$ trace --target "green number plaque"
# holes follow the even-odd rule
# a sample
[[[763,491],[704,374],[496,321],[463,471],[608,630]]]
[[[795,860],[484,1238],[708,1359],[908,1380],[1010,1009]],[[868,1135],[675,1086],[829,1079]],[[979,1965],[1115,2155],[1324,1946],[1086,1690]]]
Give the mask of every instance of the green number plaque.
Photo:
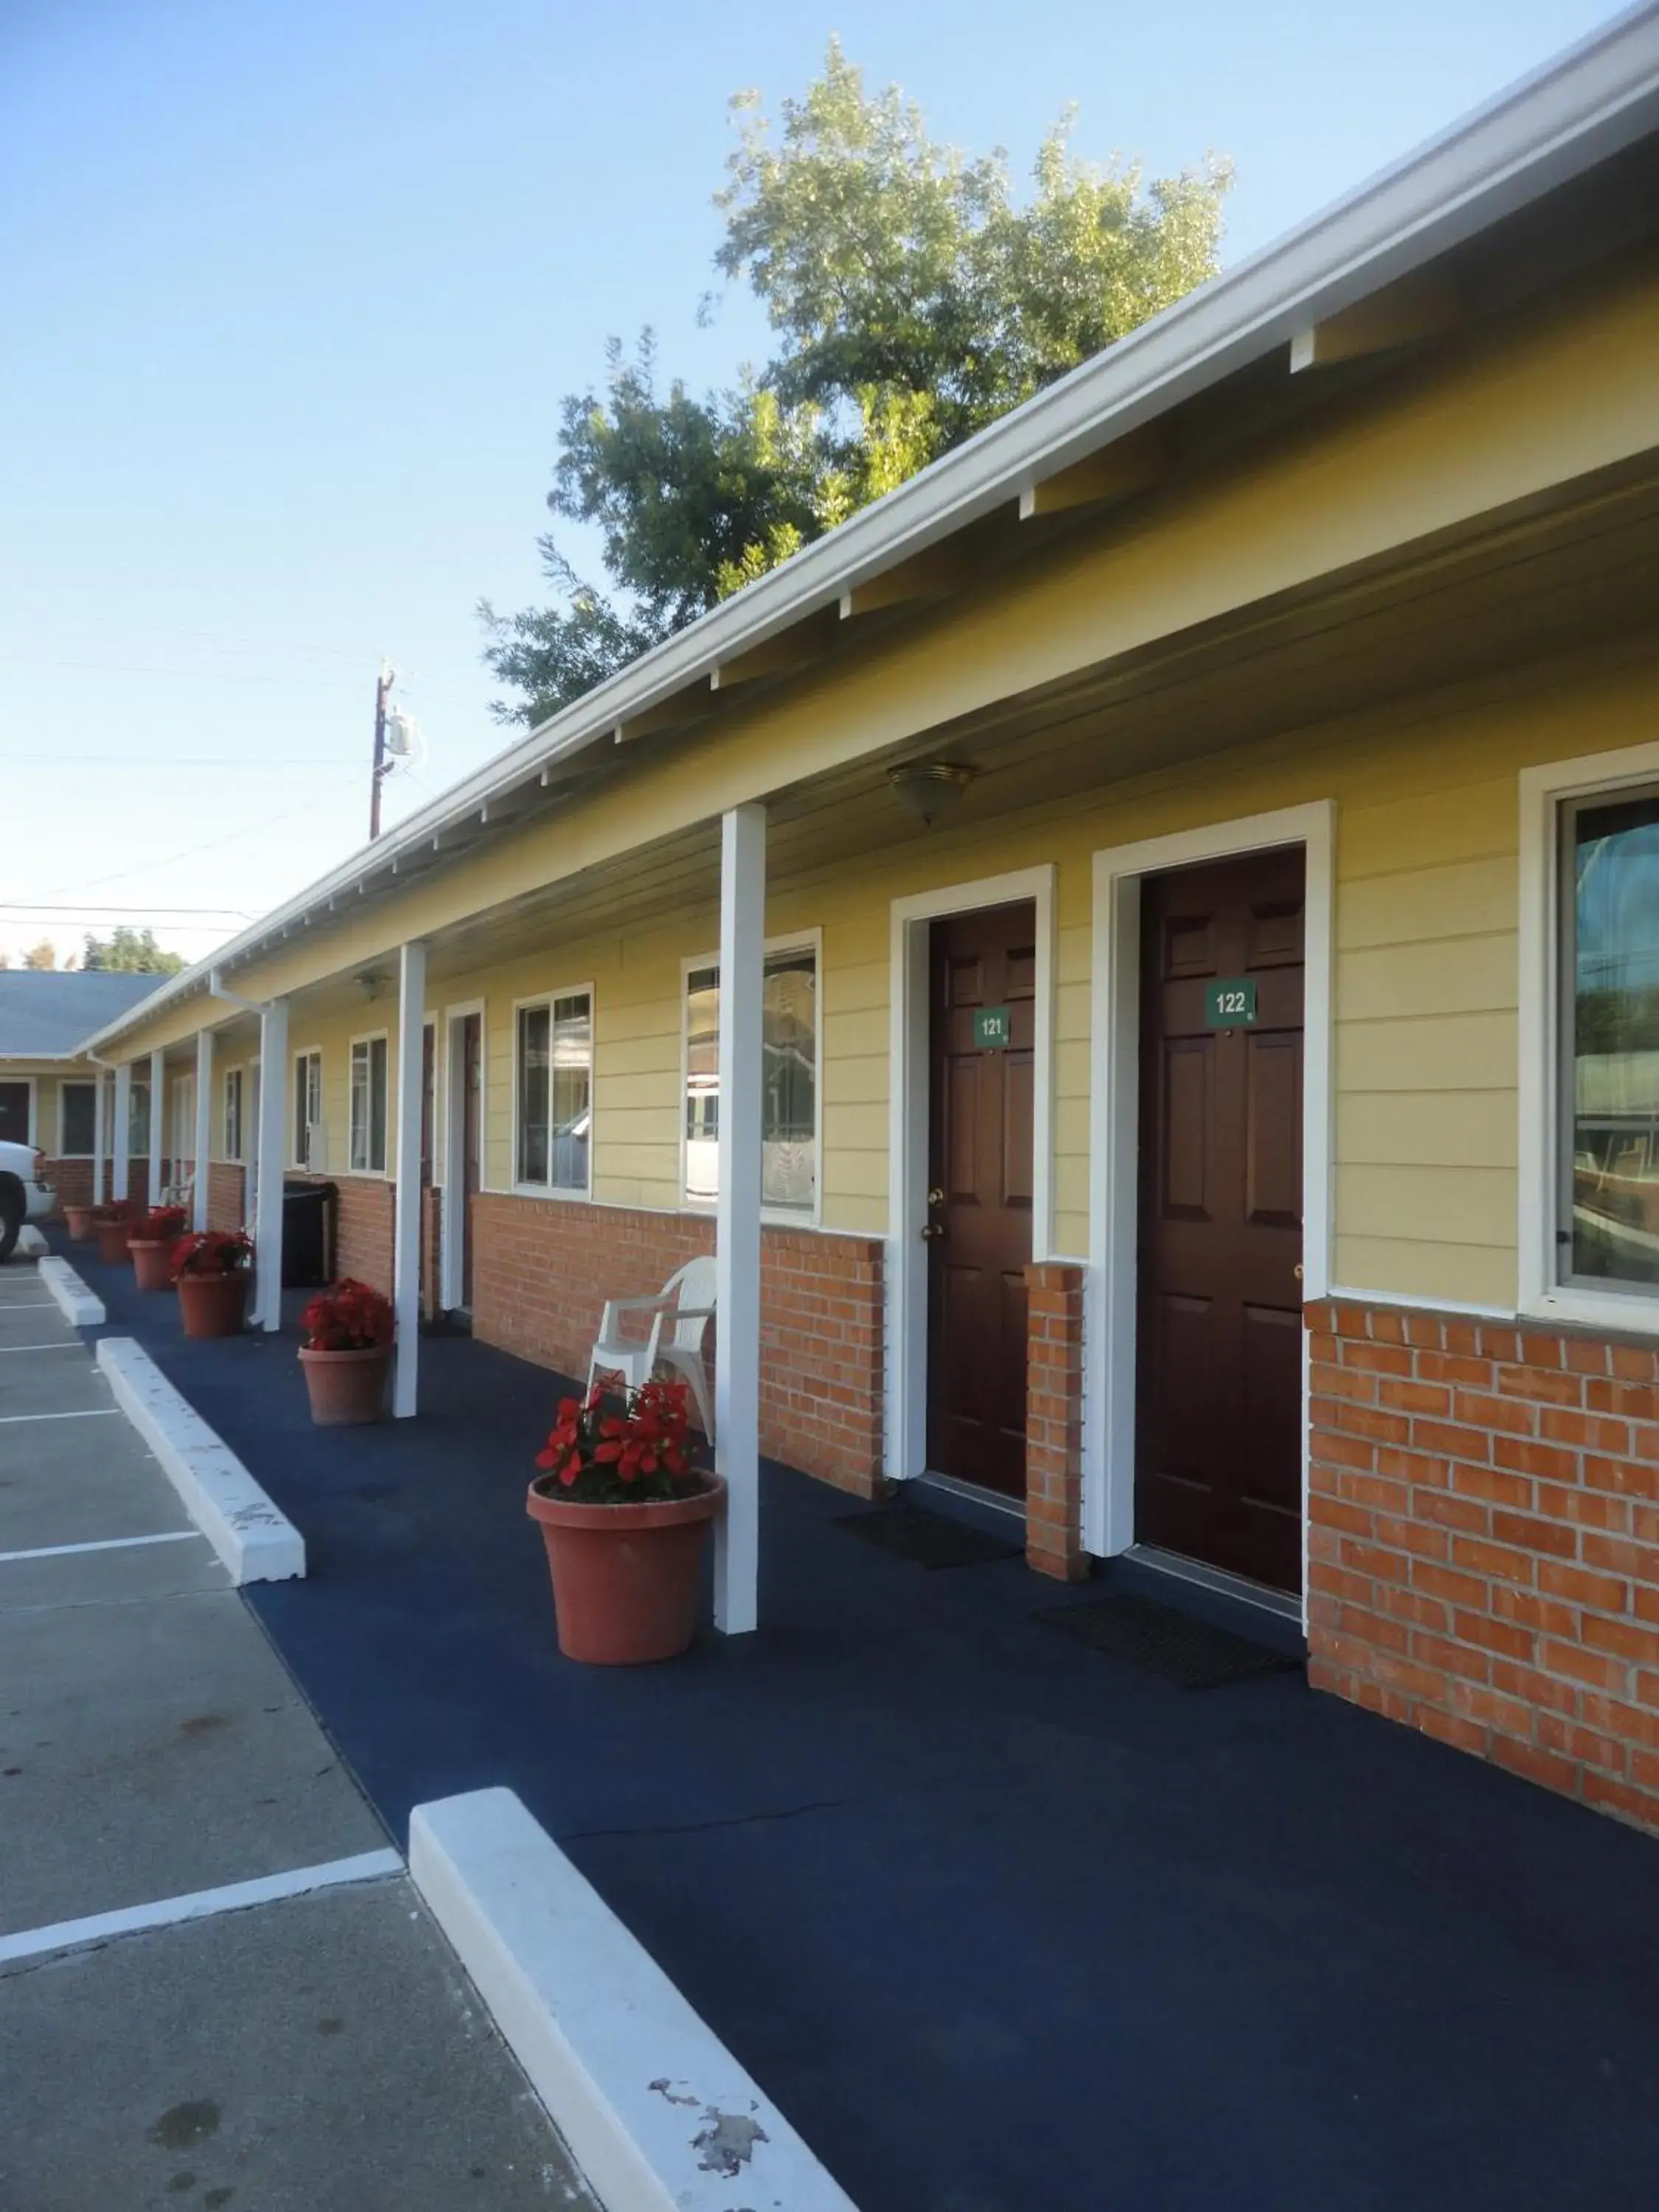
[[[1255,980],[1248,978],[1223,978],[1206,984],[1205,1016],[1206,1026],[1212,1029],[1253,1025],[1257,1018],[1257,988]]]
[[[1006,1006],[976,1009],[974,1017],[974,1041],[975,1048],[981,1050],[1005,1050],[1010,1043],[1009,1010]]]

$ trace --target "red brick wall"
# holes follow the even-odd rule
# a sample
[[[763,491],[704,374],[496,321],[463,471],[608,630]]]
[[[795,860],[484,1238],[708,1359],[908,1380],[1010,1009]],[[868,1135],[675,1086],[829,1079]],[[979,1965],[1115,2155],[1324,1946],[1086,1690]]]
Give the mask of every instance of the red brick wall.
[[[1371,1306],[1325,1304],[1310,1307],[1310,1680],[1630,1821],[1659,1830],[1659,1346]]]
[[[242,1165],[233,1163],[211,1163],[209,1170],[208,1199],[208,1226],[214,1230],[232,1230],[246,1225],[246,1170]]]
[[[46,1159],[41,1170],[42,1177],[56,1191],[57,1201],[52,1218],[61,1218],[63,1206],[70,1204],[86,1206],[94,1203],[93,1178],[94,1163],[90,1158],[71,1158],[61,1159]]]
[[[1026,1493],[1028,1564],[1063,1581],[1082,1579],[1088,1572],[1081,1528],[1083,1322],[1083,1269],[1073,1266],[1042,1262],[1027,1266],[1028,1326]]]
[[[763,1231],[762,1449],[862,1497],[876,1495],[882,1482],[882,1241],[768,1225]],[[478,1338],[565,1372],[584,1376],[605,1298],[654,1292],[686,1261],[713,1249],[713,1223],[705,1217],[483,1194],[473,1199],[473,1327]]]
[[[389,1179],[337,1176],[331,1178],[337,1190],[333,1273],[336,1278],[350,1277],[390,1295],[393,1285],[393,1232],[396,1190]]]

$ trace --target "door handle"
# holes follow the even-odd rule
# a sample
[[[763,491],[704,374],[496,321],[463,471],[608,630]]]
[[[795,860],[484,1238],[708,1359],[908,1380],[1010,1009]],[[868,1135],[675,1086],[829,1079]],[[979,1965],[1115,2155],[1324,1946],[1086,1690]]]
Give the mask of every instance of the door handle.
[[[930,1223],[922,1226],[921,1232],[921,1238],[925,1241],[931,1241],[941,1238],[945,1235],[945,1230],[942,1224]]]
[[[931,1206],[938,1206],[945,1203],[945,1193],[942,1188],[935,1187],[929,1189],[927,1195],[927,1204]]]
[[[1302,1263],[1297,1263],[1293,1269],[1293,1276],[1296,1280],[1300,1281],[1304,1279],[1304,1267]]]

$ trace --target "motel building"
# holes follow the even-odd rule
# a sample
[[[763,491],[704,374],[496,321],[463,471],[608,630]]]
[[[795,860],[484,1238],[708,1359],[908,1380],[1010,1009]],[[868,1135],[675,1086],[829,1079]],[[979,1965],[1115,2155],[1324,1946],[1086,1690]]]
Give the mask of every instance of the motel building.
[[[714,1567],[718,1627],[753,1628],[769,1457],[854,1495],[964,1493],[1020,1530],[1036,1575],[1073,1580],[1124,1552],[1304,1624],[1312,1683],[1633,1822],[1659,1822],[1659,19],[1630,15],[1273,246],[1226,273],[599,687],[301,894],[81,1041],[105,1188],[189,1182],[198,1219],[254,1231],[258,1326],[276,1328],[284,1177],[338,1186],[337,1268],[395,1291],[401,1322],[395,1410],[420,1418],[420,1314],[464,1314],[478,1340],[580,1376],[606,1297],[653,1291],[691,1255],[717,1255],[716,1455],[732,1489]]]

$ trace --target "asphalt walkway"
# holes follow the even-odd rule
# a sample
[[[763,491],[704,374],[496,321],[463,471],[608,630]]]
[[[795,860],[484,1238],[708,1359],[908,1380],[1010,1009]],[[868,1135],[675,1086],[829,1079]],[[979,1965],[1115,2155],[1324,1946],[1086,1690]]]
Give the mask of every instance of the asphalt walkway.
[[[505,2209],[592,2206],[564,2149],[407,1880],[389,1837],[270,1643],[27,1264],[0,1268],[0,2207],[6,2212],[134,2212],[197,2204],[241,2212],[445,2212],[471,2203]],[[236,1886],[249,1883],[265,1901],[239,1905]]]
[[[422,1340],[421,1417],[356,1431],[312,1428],[292,1331],[198,1345],[179,1339],[175,1304],[89,1261],[87,1279],[307,1534],[311,1577],[248,1595],[395,1835],[417,1802],[507,1784],[772,2096],[865,2212],[1653,2212],[1659,2160],[1659,1843],[1279,1674],[1194,1695],[1057,1633],[1032,1615],[1099,1590],[1055,1591],[1013,1559],[933,1573],[839,1530],[855,1502],[781,1468],[768,1470],[762,1510],[762,1630],[728,1642],[706,1632],[684,1661],[648,1669],[583,1669],[557,1656],[545,1566],[523,1501],[559,1378],[462,1337]]]

